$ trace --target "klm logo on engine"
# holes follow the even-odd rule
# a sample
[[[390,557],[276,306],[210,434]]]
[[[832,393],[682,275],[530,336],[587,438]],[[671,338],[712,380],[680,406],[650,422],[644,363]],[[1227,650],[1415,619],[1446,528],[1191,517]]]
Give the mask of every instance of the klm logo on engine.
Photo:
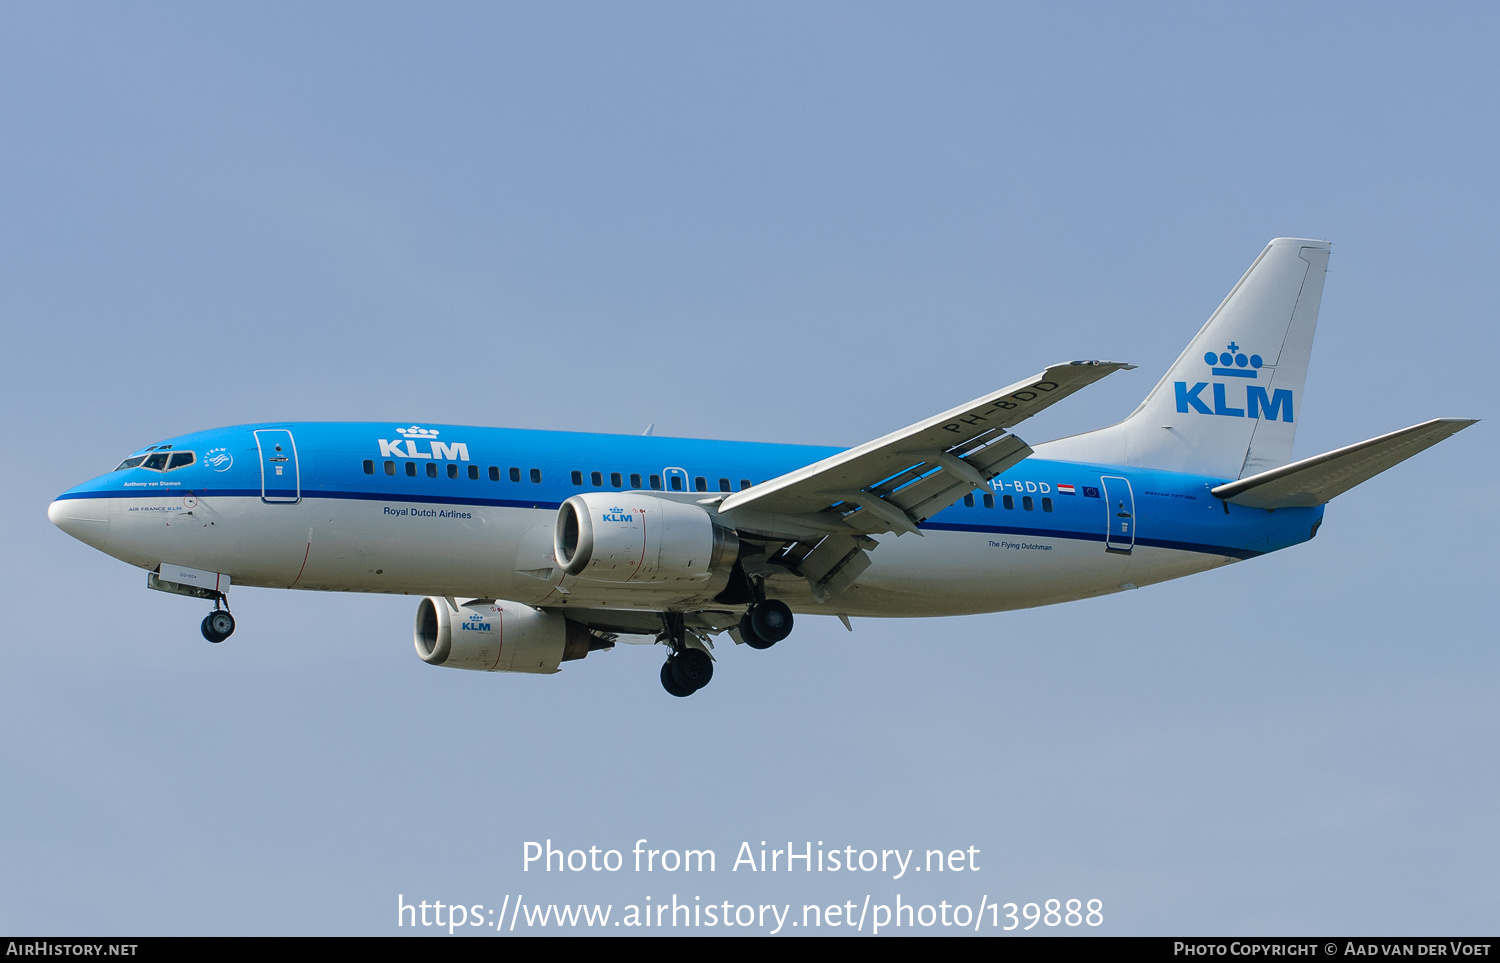
[[[1186,382],[1180,381],[1174,383],[1177,411],[1181,413],[1194,412],[1221,416],[1275,420],[1279,417],[1285,423],[1293,422],[1293,397],[1290,389],[1275,389],[1271,391],[1257,384],[1246,384],[1242,395],[1238,390],[1232,400],[1229,394],[1231,383],[1221,381],[1199,382],[1189,388]],[[1232,340],[1223,353],[1207,352],[1204,357],[1214,376],[1257,381],[1264,362],[1259,354],[1246,355]],[[1201,394],[1211,386],[1211,406]]]
[[[408,428],[398,428],[397,433],[406,437],[392,441],[378,439],[381,458],[402,458],[470,461],[466,443],[449,444],[436,440],[440,432],[434,429],[427,429],[414,425]],[[428,443],[429,450],[423,450],[419,445],[423,442]]]
[[[472,616],[467,620],[458,624],[461,631],[492,632],[492,627],[490,623],[484,620],[484,617],[476,614]]]
[[[624,522],[628,523],[633,521],[633,515],[626,513],[623,508],[615,507],[609,510],[601,516],[603,521],[610,522]]]

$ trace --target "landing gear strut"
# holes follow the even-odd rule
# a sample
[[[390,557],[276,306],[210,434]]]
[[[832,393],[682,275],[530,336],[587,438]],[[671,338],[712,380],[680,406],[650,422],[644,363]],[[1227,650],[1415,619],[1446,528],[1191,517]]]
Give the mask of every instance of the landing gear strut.
[[[751,606],[741,620],[739,626],[740,634],[746,644],[756,649],[765,649],[786,638],[791,632],[793,625],[793,615],[786,603],[770,598]]]
[[[212,643],[220,643],[229,637],[235,630],[235,621],[228,609],[226,600],[222,596],[215,600],[215,609],[201,622],[201,631],[205,639]]]
[[[713,659],[704,649],[687,646],[687,633],[681,613],[663,613],[664,630],[659,638],[671,646],[672,652],[662,666],[660,676],[663,687],[669,694],[678,697],[687,697],[710,682],[713,674]]]

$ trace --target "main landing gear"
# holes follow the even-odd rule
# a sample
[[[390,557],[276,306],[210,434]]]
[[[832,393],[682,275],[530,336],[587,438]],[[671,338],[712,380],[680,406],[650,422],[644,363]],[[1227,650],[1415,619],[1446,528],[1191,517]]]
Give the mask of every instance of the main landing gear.
[[[662,666],[660,676],[663,687],[669,694],[678,697],[687,697],[710,682],[713,674],[713,660],[706,650],[688,644],[688,634],[682,613],[667,612],[662,614],[663,630],[657,639],[671,646],[671,653]]]
[[[672,651],[660,669],[662,687],[674,697],[687,697],[708,684],[712,679],[714,667],[713,659],[705,649],[688,643],[689,633],[682,613],[662,613],[663,629],[657,640],[670,646]],[[753,648],[765,649],[786,638],[793,629],[793,615],[789,607],[781,600],[769,599],[752,604],[740,621],[738,628],[741,639]]]
[[[212,643],[220,643],[229,637],[235,630],[235,621],[227,606],[227,600],[222,595],[215,602],[215,609],[201,622],[201,631],[205,639]]]
[[[741,619],[739,626],[740,635],[746,644],[756,649],[766,649],[787,637],[793,628],[793,614],[785,603],[775,599],[770,599],[752,605]]]
[[[706,652],[695,648],[687,648],[670,656],[661,669],[661,681],[665,690],[673,696],[684,697],[691,695],[711,681],[713,673],[713,661]]]

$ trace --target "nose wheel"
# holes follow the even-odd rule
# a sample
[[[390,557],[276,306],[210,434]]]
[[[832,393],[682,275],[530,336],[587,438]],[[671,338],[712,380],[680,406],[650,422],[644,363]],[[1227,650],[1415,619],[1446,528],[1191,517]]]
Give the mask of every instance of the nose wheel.
[[[228,638],[235,631],[235,621],[228,609],[217,609],[205,617],[201,625],[202,634],[209,642],[217,644]]]

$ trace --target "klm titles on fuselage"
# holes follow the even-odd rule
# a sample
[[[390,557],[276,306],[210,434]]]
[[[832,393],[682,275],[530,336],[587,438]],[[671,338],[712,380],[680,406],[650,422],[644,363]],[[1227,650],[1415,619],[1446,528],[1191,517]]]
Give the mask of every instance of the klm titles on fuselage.
[[[1243,407],[1233,407],[1227,393],[1229,384],[1221,381],[1197,382],[1190,389],[1185,381],[1174,382],[1177,412],[1182,413],[1193,412],[1221,416],[1275,419],[1279,416],[1283,422],[1293,423],[1293,397],[1290,389],[1275,389],[1269,392],[1259,385],[1245,384]],[[1223,353],[1207,352],[1204,357],[1213,376],[1249,379],[1257,379],[1264,360],[1257,354],[1246,356],[1232,340]],[[1212,409],[1200,394],[1212,384]]]
[[[436,440],[441,431],[434,429],[427,429],[414,425],[409,428],[398,428],[397,433],[406,437],[392,441],[378,439],[381,458],[401,458],[470,461],[466,443],[449,444]],[[430,450],[421,450],[417,444],[424,441],[428,443]]]

